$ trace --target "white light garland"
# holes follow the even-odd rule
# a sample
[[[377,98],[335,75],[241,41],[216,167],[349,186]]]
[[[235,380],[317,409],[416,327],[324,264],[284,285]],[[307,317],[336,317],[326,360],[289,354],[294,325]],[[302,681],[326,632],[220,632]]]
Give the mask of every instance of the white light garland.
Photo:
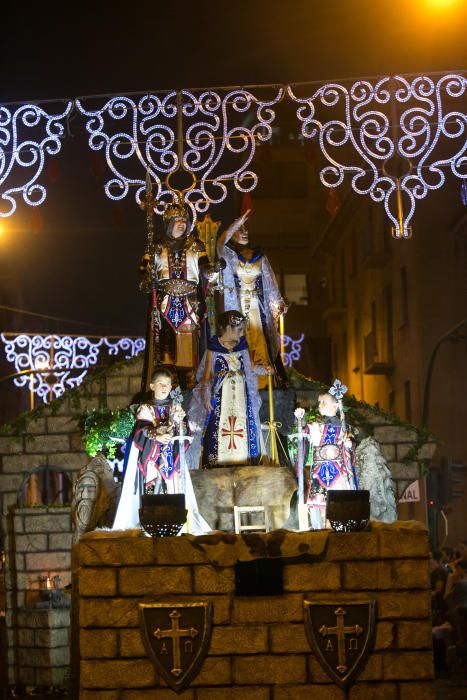
[[[466,93],[467,81],[463,75],[444,75],[436,81],[427,76],[419,76],[409,80],[399,75],[393,78],[385,77],[373,84],[367,80],[358,81],[348,86],[336,83],[323,84],[308,97],[297,97],[296,92],[304,88],[288,88],[288,96],[297,103],[297,116],[302,125],[302,135],[306,138],[318,138],[320,149],[329,164],[321,169],[320,176],[322,184],[331,188],[341,185],[347,172],[352,174],[351,184],[357,194],[369,194],[375,202],[383,202],[387,214],[393,225],[393,235],[397,238],[411,236],[410,222],[414,213],[416,200],[426,197],[428,191],[437,189],[445,183],[444,168],[448,168],[459,178],[467,178],[466,137],[467,116],[461,112],[451,108]],[[453,143],[450,155],[445,152],[450,139]]]
[[[135,338],[124,337],[120,338],[51,335],[9,334],[1,333],[0,337],[5,347],[6,359],[14,365],[17,376],[13,378],[13,383],[18,387],[26,387],[45,402],[62,395],[65,390],[79,386],[85,377],[89,369],[98,363],[102,349],[105,348],[112,357],[122,353],[125,359],[130,359],[145,350],[145,339],[141,337]],[[291,366],[300,359],[301,345],[304,338],[303,333],[299,339],[294,340],[288,336],[284,336],[284,348],[291,347],[290,352],[284,355],[284,366]]]
[[[170,92],[164,96],[144,95],[138,100],[123,96],[110,98],[100,109],[90,110],[85,107],[85,100],[76,100],[77,109],[87,117],[86,128],[89,133],[89,145],[94,151],[104,150],[108,166],[113,176],[106,182],[105,191],[109,198],[116,200],[126,197],[131,186],[135,187],[135,198],[140,203],[145,191],[146,173],[150,174],[154,189],[153,195],[159,204],[155,212],[162,214],[166,203],[173,200],[173,194],[167,178],[177,172],[184,174],[188,182],[185,197],[194,221],[212,205],[222,202],[228,194],[227,182],[232,181],[236,190],[248,192],[256,188],[258,177],[250,168],[258,142],[267,142],[271,137],[275,111],[271,108],[283,98],[284,88],[275,86],[271,99],[261,99],[247,89],[207,90],[196,93],[186,90]],[[183,143],[178,142],[180,118],[184,126],[181,136]]]
[[[39,206],[46,198],[46,188],[37,182],[43,170],[47,156],[53,156],[60,152],[65,130],[65,121],[72,109],[73,101],[67,101],[64,111],[58,114],[51,114],[35,104],[24,104],[11,111],[7,106],[0,106],[0,189],[1,193],[0,216],[7,217],[15,212],[17,205],[16,196],[21,193],[25,203],[30,206]],[[5,210],[3,202],[8,206]]]

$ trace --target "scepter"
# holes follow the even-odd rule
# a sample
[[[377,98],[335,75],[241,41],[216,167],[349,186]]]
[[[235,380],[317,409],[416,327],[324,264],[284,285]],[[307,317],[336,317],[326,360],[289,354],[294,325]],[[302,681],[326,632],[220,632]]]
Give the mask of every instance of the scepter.
[[[340,416],[342,436],[344,440],[347,429],[342,399],[346,392],[347,393],[348,389],[337,377],[329,390],[329,394],[333,396],[337,400]],[[358,490],[358,481],[354,463],[351,465],[356,489]],[[346,461],[346,451],[344,447],[343,452],[345,463]]]
[[[299,530],[309,530],[308,509],[305,502],[304,485],[304,467],[303,440],[305,435],[303,431],[303,420],[305,412],[303,408],[297,408],[294,413],[296,419],[297,429],[297,433],[291,437],[297,438],[297,466],[298,488],[298,505],[297,503],[298,512]]]
[[[181,483],[181,489],[184,494],[186,494],[186,483],[187,479],[186,472],[187,468],[185,450],[185,441],[192,442],[193,438],[185,434],[184,418],[183,418],[176,422],[178,426],[178,435],[174,435],[171,440],[173,443],[178,442],[179,444],[180,465]],[[175,407],[181,407],[183,399],[181,391],[179,387],[178,387],[171,392],[172,401]]]

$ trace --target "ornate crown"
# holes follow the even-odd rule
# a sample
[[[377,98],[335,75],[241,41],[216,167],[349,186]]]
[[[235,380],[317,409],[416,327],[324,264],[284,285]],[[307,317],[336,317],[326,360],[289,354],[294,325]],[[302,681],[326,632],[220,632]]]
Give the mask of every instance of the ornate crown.
[[[164,223],[168,223],[172,218],[181,218],[185,219],[189,218],[188,208],[183,201],[181,196],[175,193],[175,197],[173,202],[166,204],[163,215],[163,219]]]

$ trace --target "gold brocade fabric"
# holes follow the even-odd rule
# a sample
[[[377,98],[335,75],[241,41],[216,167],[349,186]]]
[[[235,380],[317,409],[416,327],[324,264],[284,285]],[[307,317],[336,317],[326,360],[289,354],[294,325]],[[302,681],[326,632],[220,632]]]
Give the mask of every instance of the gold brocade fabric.
[[[245,387],[245,379],[243,373],[239,371],[241,366],[239,353],[232,353],[225,356],[229,368],[229,372],[224,381],[221,389],[222,393],[220,417],[218,435],[218,451],[217,460],[219,464],[238,464],[243,465],[248,463],[249,454],[248,449],[248,435],[246,415],[247,411]]]
[[[262,325],[260,312],[259,301],[256,290],[256,278],[261,275],[261,260],[254,262],[239,262],[237,274],[240,281],[240,300],[242,313],[246,316],[247,320],[245,331],[246,339],[249,347],[252,364],[266,366],[271,364],[267,347],[264,330]]]
[[[189,367],[196,367],[198,362],[198,354],[196,350],[198,343],[199,332],[197,328],[192,328],[190,332],[182,332],[175,334],[176,352],[176,359],[175,364],[173,359],[167,352],[164,352],[162,360],[164,364],[174,364],[178,367],[184,368]]]

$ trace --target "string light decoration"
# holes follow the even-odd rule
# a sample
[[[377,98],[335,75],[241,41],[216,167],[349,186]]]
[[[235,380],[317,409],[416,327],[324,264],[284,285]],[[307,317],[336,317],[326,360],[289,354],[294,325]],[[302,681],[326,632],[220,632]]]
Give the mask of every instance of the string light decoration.
[[[14,364],[15,370],[19,376],[13,377],[13,383],[18,387],[26,387],[45,402],[58,397],[67,389],[79,386],[90,368],[96,365],[100,358],[101,349],[107,348],[110,355],[122,354],[125,359],[129,359],[144,350],[145,344],[144,338],[115,338],[76,336],[13,334],[0,334],[1,339],[5,346],[6,359]]]
[[[351,186],[356,193],[370,195],[374,202],[383,202],[387,214],[393,225],[393,237],[411,237],[410,222],[414,213],[416,200],[425,198],[429,191],[440,188],[445,182],[445,169],[449,169],[459,178],[467,178],[466,137],[467,116],[459,110],[460,100],[466,91],[467,81],[463,75],[448,74],[436,79],[426,76],[418,76],[411,79],[398,75],[392,78],[385,77],[376,81],[360,80],[349,85],[329,83],[317,87],[311,95],[299,98],[306,86],[289,86],[286,93],[297,105],[297,116],[302,125],[302,135],[308,139],[317,139],[322,154],[329,164],[320,170],[320,181],[327,187],[333,188],[342,184],[347,173],[351,174]]]
[[[128,337],[117,338],[113,337],[42,335],[2,333],[0,337],[5,347],[6,359],[13,364],[17,374],[12,381],[18,387],[26,387],[45,402],[62,395],[66,389],[79,386],[90,368],[96,365],[101,358],[100,353],[106,350],[110,356],[122,355],[124,359],[129,359],[143,352],[145,348],[145,339],[141,337],[134,338]],[[295,361],[300,359],[301,346],[304,336],[303,333],[299,339],[294,340],[288,336],[284,336],[284,348],[290,347],[290,352],[284,355],[284,365],[291,367]]]
[[[305,337],[303,332],[298,339],[294,339],[286,335],[280,336],[283,343],[284,352],[282,354],[282,360],[285,367],[292,367],[295,362],[300,360],[301,353],[302,347],[302,343]]]
[[[36,104],[25,104],[13,109],[0,105],[0,217],[12,216],[17,207],[17,196],[21,194],[26,205],[37,206],[43,203],[47,194],[45,186],[37,182],[43,170],[47,157],[57,155],[60,151],[65,132],[65,122],[73,107],[73,101],[67,101],[63,111],[57,114],[52,114]]]
[[[284,96],[284,87],[273,86],[264,89],[272,95],[263,99],[248,89],[209,89],[196,93],[190,90],[172,91],[165,95],[147,94],[137,100],[124,96],[111,98],[100,108],[93,110],[85,108],[86,99],[78,99],[76,103],[78,110],[87,117],[86,128],[89,134],[89,147],[95,151],[105,150],[107,164],[113,176],[105,184],[106,196],[118,201],[127,196],[130,187],[134,187],[136,200],[140,205],[145,189],[146,173],[150,175],[154,188],[154,196],[158,203],[155,212],[162,215],[166,202],[173,202],[176,172],[185,184],[177,188],[183,191],[194,221],[212,205],[221,203],[228,194],[227,182],[231,181],[236,189],[244,193],[255,189],[258,178],[250,167],[258,144],[270,140],[275,113],[273,108]]]

